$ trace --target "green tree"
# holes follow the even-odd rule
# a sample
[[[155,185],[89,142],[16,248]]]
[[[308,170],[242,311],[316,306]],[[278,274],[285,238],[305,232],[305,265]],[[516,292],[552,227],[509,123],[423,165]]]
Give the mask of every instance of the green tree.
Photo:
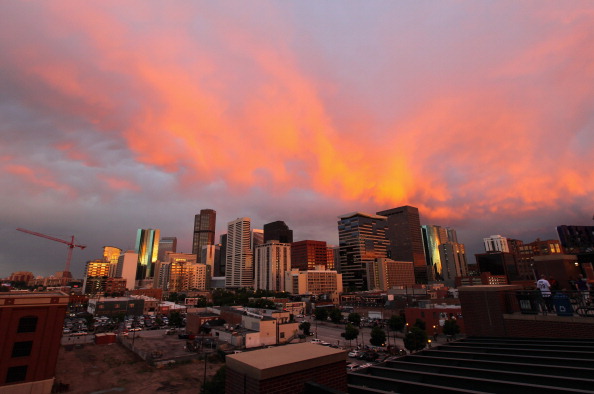
[[[353,312],[349,314],[347,320],[355,326],[359,327],[361,322],[361,318],[360,314]]]
[[[403,340],[405,348],[411,352],[418,351],[424,349],[427,344],[427,336],[426,332],[417,326],[413,326],[410,330],[406,335]]]
[[[316,308],[314,311],[315,319],[321,321],[326,321],[328,317],[328,310],[325,308]]]
[[[248,307],[256,308],[269,309],[276,309],[276,305],[275,304],[272,300],[264,298],[257,298],[259,299],[255,299],[248,303]]]
[[[376,326],[377,327],[373,327],[370,336],[370,343],[375,346],[384,346],[386,341],[386,335],[385,331],[381,328]]]
[[[349,348],[350,346],[351,340],[356,339],[359,335],[359,329],[349,322],[345,327],[345,331],[342,335],[345,339],[349,341]]]
[[[309,336],[310,332],[311,325],[309,322],[305,321],[304,321],[299,324],[299,329],[303,331],[304,335]]]
[[[332,322],[336,324],[340,323],[340,322],[342,319],[342,314],[340,310],[336,308],[335,308],[331,310],[330,309],[329,315]]]
[[[422,319],[417,318],[414,325],[415,326],[421,329],[421,330],[425,330],[426,329],[426,325],[425,321],[421,320]]]
[[[443,331],[444,334],[450,336],[455,337],[459,332],[460,334],[460,328],[455,319],[449,319],[444,322]]]
[[[388,321],[388,325],[391,330],[393,331],[397,331],[401,332],[403,331],[405,327],[405,322],[406,324],[404,317],[396,315],[392,315]]]
[[[181,327],[183,323],[183,319],[180,313],[181,312],[174,311],[170,313],[169,319],[170,325],[174,326],[175,327]]]
[[[226,368],[224,364],[215,374],[212,379],[206,381],[202,386],[200,392],[202,394],[224,394],[225,391]]]

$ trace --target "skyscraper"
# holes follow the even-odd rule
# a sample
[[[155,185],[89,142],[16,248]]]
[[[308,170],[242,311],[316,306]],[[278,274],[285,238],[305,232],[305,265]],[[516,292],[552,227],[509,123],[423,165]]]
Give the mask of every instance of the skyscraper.
[[[427,283],[427,269],[423,245],[419,213],[418,208],[410,206],[403,206],[376,213],[379,215],[387,217],[387,237],[390,243],[388,257],[397,261],[413,261],[415,269],[415,276],[417,283]]]
[[[264,242],[267,243],[271,241],[275,240],[281,243],[293,243],[293,230],[289,229],[289,228],[284,221],[276,221],[269,223],[265,224],[263,228],[264,232]]]
[[[171,252],[175,253],[177,250],[177,238],[175,237],[164,237],[160,240],[159,244],[158,253],[158,261],[164,261],[167,252]]]
[[[214,240],[216,228],[216,211],[209,209],[202,209],[199,214],[195,215],[195,219],[193,236],[192,253],[197,256],[197,262],[201,263],[200,256],[203,247],[209,245],[214,245]]]
[[[253,281],[254,280],[252,242],[251,219],[244,216],[228,223],[226,254],[225,286],[230,288],[253,287]]]
[[[110,263],[109,273],[108,276],[111,277],[116,277],[117,266],[119,257],[123,251],[121,249],[116,247],[110,246],[103,246],[103,256],[104,260]]]
[[[156,229],[138,229],[137,234],[135,248],[135,252],[138,253],[138,260],[136,276],[136,280],[141,280],[148,279],[153,277],[153,265],[156,263],[158,255],[158,249],[160,234],[160,230]]]
[[[385,258],[387,254],[388,241],[386,238],[386,232],[387,218],[383,216],[368,214],[359,212],[353,212],[339,217],[338,225],[339,237],[340,272],[343,276],[343,283],[347,291],[354,291],[367,290],[367,270],[366,264],[373,261],[377,258]]]
[[[291,271],[291,245],[274,240],[255,247],[254,258],[254,288],[259,289],[277,291],[285,291],[285,272]]]

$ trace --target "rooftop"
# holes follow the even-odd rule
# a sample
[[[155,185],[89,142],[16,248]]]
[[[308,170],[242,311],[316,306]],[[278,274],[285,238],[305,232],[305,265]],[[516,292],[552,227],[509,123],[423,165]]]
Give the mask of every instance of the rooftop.
[[[318,367],[337,362],[346,360],[346,353],[345,351],[309,343],[299,343],[289,345],[246,352],[236,354],[227,356],[226,361],[228,367],[236,371],[240,372],[257,379],[266,379],[306,369]]]

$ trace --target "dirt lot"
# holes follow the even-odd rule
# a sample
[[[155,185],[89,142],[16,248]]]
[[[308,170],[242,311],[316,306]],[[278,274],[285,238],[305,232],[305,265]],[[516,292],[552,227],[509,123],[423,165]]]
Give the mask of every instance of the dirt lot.
[[[155,393],[162,392],[166,393],[193,394],[198,393],[201,386],[204,372],[204,362],[195,360],[175,365],[159,368],[152,367],[130,351],[117,343],[107,345],[100,345],[88,344],[80,347],[69,346],[70,350],[63,346],[60,350],[56,372],[56,382],[70,385],[67,393]],[[210,379],[224,363],[208,361],[207,368],[207,379]]]

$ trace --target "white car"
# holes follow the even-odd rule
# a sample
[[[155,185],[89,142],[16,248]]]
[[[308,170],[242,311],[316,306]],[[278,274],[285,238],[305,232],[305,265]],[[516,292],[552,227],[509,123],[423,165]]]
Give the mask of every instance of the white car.
[[[348,356],[351,357],[355,358],[359,356],[361,354],[357,351],[352,351],[348,353]]]

